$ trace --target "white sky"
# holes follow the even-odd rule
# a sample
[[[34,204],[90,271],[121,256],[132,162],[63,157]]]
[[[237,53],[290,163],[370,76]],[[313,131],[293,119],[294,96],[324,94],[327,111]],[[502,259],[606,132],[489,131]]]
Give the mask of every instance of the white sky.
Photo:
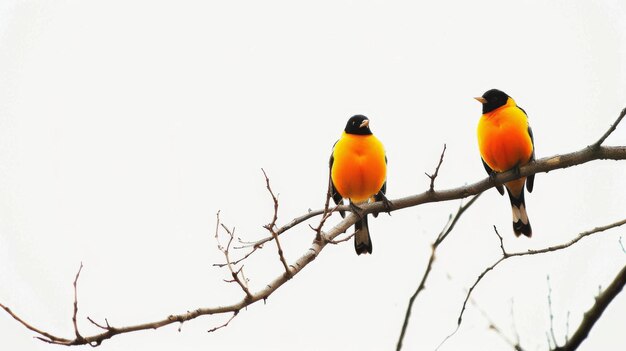
[[[329,151],[351,115],[359,113],[370,116],[372,129],[385,145],[389,159],[388,196],[392,199],[424,191],[445,142],[448,150],[435,187],[449,189],[484,178],[474,135],[481,108],[472,98],[493,87],[509,93],[529,114],[539,157],[574,151],[594,142],[606,130],[626,103],[626,4],[622,1],[521,1],[507,5],[500,1],[414,2],[318,1],[311,5],[287,1],[1,1],[0,8],[0,301],[43,329],[71,338],[72,281],[81,261],[85,266],[79,282],[79,322],[84,335],[98,332],[85,317],[121,326],[155,320],[194,308],[234,302],[243,295],[236,285],[223,283],[228,273],[211,265],[224,261],[213,239],[216,212],[246,240],[266,236],[261,226],[271,221],[272,206],[260,168],[265,168],[281,201],[279,225],[324,204]],[[374,255],[357,257],[351,242],[325,248],[319,258],[268,299],[245,310],[228,327],[210,335],[205,331],[221,323],[225,317],[203,317],[179,326],[115,337],[101,346],[104,351],[137,349],[373,350],[394,350],[408,299],[422,275],[433,240],[459,201],[414,207],[370,220]],[[431,350],[454,329],[465,292],[480,272],[499,257],[499,243],[491,227],[496,224],[510,252],[567,242],[580,232],[625,218],[626,163],[601,161],[537,176],[527,206],[535,237],[530,240],[513,237],[509,201],[491,189],[465,215],[452,235],[442,247],[426,289],[416,302],[405,343],[406,350]],[[594,236],[564,252],[509,261],[485,278],[473,295],[479,305],[510,338],[514,323],[526,350],[546,350],[549,321],[546,275],[550,274],[556,336],[563,343],[568,313],[571,334],[601,286],[606,286],[626,261],[618,241],[625,227]],[[441,350],[481,350],[508,349],[475,307],[469,306],[461,330]],[[580,350],[625,349],[624,320],[626,297],[623,293],[611,304]],[[52,350],[7,315],[0,315],[0,350]],[[245,266],[253,290],[262,287],[282,269],[271,244]],[[304,224],[283,237],[287,257],[291,262],[307,250],[314,233]],[[606,144],[626,145],[626,125],[621,125]]]

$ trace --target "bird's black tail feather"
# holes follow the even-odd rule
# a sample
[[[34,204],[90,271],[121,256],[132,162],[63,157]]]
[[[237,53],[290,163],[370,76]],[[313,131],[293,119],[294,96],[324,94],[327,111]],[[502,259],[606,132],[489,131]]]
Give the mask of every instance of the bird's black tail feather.
[[[370,255],[372,252],[372,244],[369,232],[367,217],[366,214],[363,218],[355,223],[355,231],[354,240],[355,250],[357,255],[369,253]]]
[[[532,231],[531,227],[526,210],[524,196],[524,189],[522,188],[518,197],[514,196],[511,192],[507,186],[507,193],[508,193],[512,208],[513,222],[513,229],[516,236],[518,237],[523,234],[528,237],[532,237]]]

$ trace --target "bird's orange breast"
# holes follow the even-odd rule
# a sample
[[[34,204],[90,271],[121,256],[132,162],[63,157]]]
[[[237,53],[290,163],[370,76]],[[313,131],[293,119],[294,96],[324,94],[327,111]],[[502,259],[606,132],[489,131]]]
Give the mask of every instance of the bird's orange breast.
[[[344,198],[348,198],[357,203],[365,201],[379,192],[385,182],[386,176],[386,165],[384,148],[381,142],[373,135],[356,135],[344,133],[342,137],[335,145],[333,151],[333,163],[331,173],[332,180],[335,187],[339,194]]]
[[[528,123],[526,114],[520,109],[513,102],[486,114],[482,115],[478,125],[478,143],[481,156],[491,169],[498,172],[508,171],[516,166],[521,166],[529,162],[533,152],[533,144],[528,129]]]

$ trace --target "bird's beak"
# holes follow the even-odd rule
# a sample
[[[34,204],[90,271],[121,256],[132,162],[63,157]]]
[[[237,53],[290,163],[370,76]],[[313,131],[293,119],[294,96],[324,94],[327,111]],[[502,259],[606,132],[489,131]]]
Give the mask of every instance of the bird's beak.
[[[359,128],[361,128],[368,127],[369,123],[369,121],[370,120],[366,119],[360,124]]]
[[[488,103],[487,102],[487,100],[483,97],[475,97],[474,99],[478,101],[482,104]]]

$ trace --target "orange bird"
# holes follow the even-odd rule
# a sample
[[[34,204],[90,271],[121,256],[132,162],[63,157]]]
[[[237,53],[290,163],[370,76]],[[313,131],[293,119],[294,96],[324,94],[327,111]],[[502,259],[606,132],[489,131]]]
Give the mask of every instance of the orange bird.
[[[517,169],[535,159],[533,135],[528,122],[527,114],[521,107],[517,106],[514,100],[504,92],[496,89],[491,89],[475,99],[482,103],[482,115],[479,121],[477,131],[479,151],[486,171],[491,177],[500,172],[504,172],[513,169]],[[524,183],[529,193],[533,191],[534,175],[504,183],[507,190],[512,208],[513,222],[513,229],[516,236],[523,234],[529,238],[533,234],[527,213],[524,197]],[[497,185],[497,189],[503,196],[504,192],[502,185]]]
[[[369,202],[372,198],[376,201],[383,201],[388,209],[390,203],[385,196],[386,186],[386,171],[387,161],[383,145],[372,133],[369,127],[369,119],[362,115],[355,115],[349,119],[340,139],[334,145],[330,160],[330,177],[331,195],[334,201],[338,206],[344,199],[349,199],[350,205],[355,213],[360,216],[360,209],[356,204]],[[357,254],[372,253],[372,244],[368,227],[367,214],[355,223],[355,249]],[[341,212],[342,218],[346,214]]]

